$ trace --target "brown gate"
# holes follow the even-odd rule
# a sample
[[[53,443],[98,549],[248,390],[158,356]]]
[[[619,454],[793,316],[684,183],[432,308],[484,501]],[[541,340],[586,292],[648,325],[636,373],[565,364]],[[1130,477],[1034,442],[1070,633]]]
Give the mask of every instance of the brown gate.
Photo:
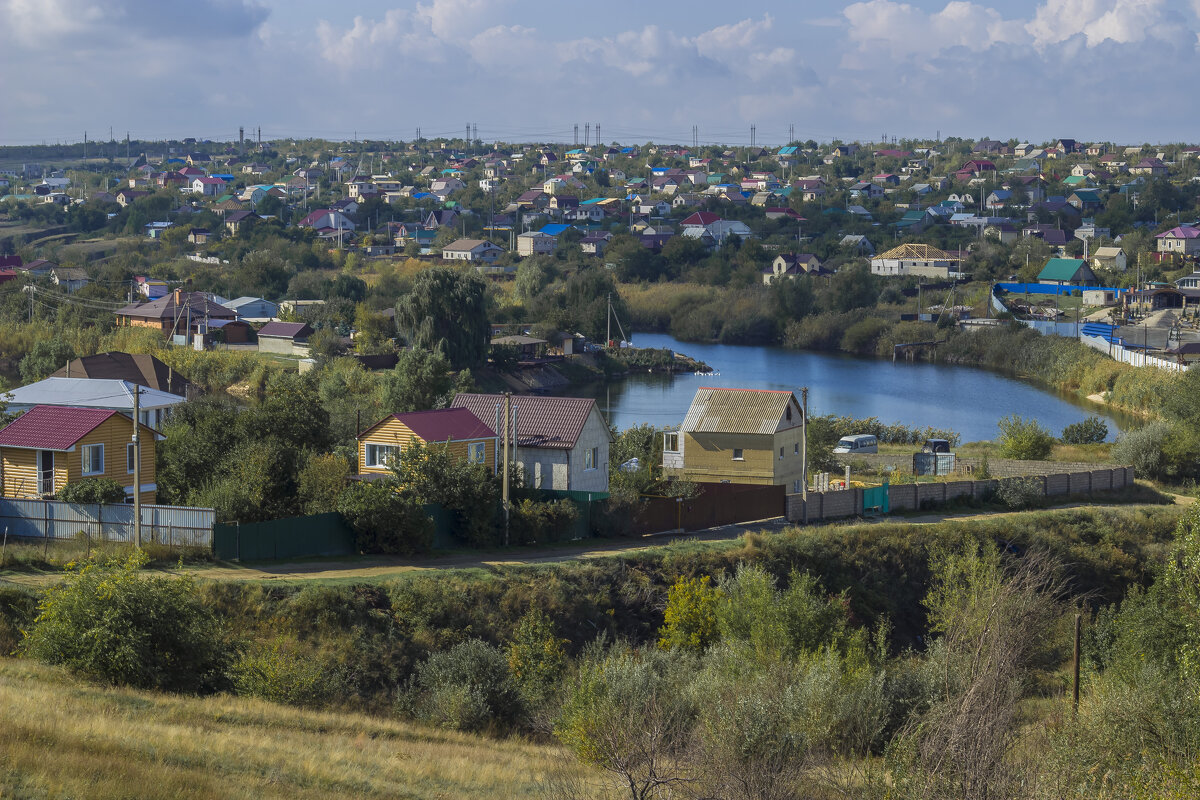
[[[785,487],[719,483],[699,483],[700,492],[696,497],[681,500],[667,497],[645,497],[645,506],[634,520],[633,534],[645,534],[679,529],[690,531],[781,516],[785,510]]]

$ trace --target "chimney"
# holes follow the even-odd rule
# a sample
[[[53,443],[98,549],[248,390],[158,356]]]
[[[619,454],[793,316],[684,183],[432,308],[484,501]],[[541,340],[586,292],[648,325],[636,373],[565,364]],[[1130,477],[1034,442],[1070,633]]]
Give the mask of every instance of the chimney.
[[[179,306],[182,302],[182,293],[183,293],[181,288],[176,288],[173,293],[173,298],[175,305]]]

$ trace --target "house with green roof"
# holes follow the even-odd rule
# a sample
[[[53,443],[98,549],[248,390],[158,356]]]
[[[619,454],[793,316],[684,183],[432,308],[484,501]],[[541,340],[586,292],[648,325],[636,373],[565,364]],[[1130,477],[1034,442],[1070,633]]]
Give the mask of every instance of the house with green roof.
[[[1068,204],[1082,211],[1088,211],[1097,210],[1103,207],[1103,204],[1098,191],[1099,190],[1082,188],[1074,191],[1067,199]]]
[[[1095,274],[1083,259],[1059,258],[1050,258],[1037,278],[1037,282],[1043,284],[1094,285],[1098,282]]]

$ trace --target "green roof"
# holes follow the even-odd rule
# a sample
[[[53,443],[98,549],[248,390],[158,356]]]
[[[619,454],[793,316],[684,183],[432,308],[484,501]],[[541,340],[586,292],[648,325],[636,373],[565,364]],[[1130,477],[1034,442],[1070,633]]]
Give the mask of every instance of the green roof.
[[[1070,281],[1074,279],[1081,268],[1086,266],[1083,259],[1053,258],[1048,260],[1045,266],[1038,276],[1039,281],[1047,280],[1052,281]]]
[[[1064,179],[1063,183],[1067,185],[1076,186],[1082,184],[1086,184],[1087,180],[1086,176],[1075,176],[1073,175]]]

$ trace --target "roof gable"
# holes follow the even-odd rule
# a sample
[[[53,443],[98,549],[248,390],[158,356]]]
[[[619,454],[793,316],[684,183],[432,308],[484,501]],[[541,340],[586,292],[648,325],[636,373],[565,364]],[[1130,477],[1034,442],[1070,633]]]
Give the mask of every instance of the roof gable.
[[[511,399],[516,412],[516,430],[519,447],[569,450],[575,447],[586,423],[594,409],[599,416],[594,399],[522,395],[513,395]],[[460,393],[453,399],[452,408],[467,408],[481,420],[494,420],[497,415],[496,409],[503,404],[504,395]]]
[[[85,436],[118,412],[111,410],[50,406],[36,406],[0,430],[0,447],[17,447],[64,451],[69,449]]]
[[[696,393],[681,428],[683,432],[702,433],[736,433],[772,435],[779,431],[799,426],[802,421],[802,412],[793,392],[785,390],[765,390],[707,387],[701,387]]]
[[[397,420],[425,442],[445,442],[449,440],[457,441],[496,437],[495,432],[467,408],[456,407],[452,408],[394,414],[386,418],[363,434],[364,435],[390,420]]]

